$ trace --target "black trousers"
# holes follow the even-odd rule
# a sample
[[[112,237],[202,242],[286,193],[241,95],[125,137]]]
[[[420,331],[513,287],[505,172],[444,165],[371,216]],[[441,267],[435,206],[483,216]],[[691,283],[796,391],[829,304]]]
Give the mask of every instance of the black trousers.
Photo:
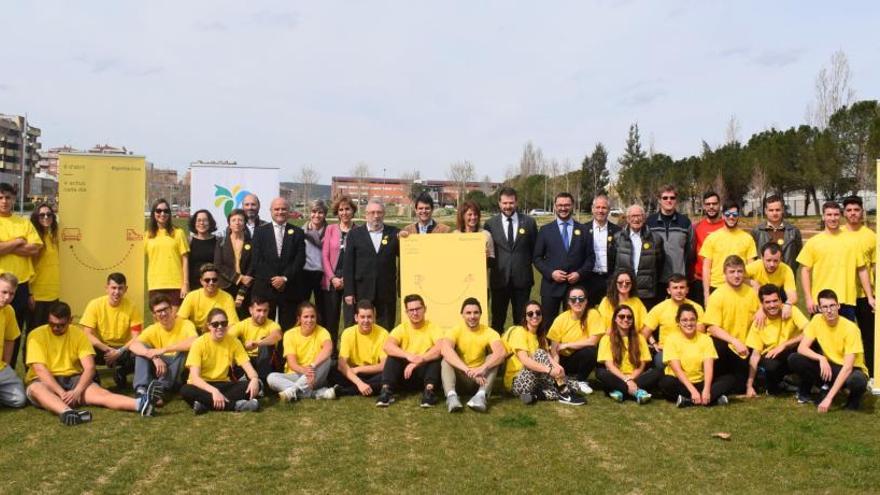
[[[379,299],[379,300],[373,302],[376,308],[376,323],[378,324],[390,332],[395,327],[397,306],[397,298],[392,296],[390,300]]]
[[[512,319],[512,325],[519,325],[524,321],[525,306],[530,298],[531,286],[527,288],[514,288],[510,287],[496,288],[491,289],[491,327],[501,333],[507,328],[506,323],[509,305],[511,307]]]
[[[29,301],[30,293],[28,283],[25,282],[18,285],[14,296],[10,304],[14,310],[17,322],[21,331],[21,335],[15,339],[12,355],[9,364],[13,369],[16,365],[17,359],[19,352],[19,346],[26,347],[27,335],[30,329],[25,325],[29,319]],[[26,362],[25,350],[22,350],[22,365]]]
[[[740,357],[729,347],[728,343],[713,337],[712,339],[717,353],[719,357],[714,363],[714,372],[715,376],[730,375],[734,378],[732,393],[741,394],[745,393],[746,385],[748,379],[749,367],[748,357],[744,359]]]
[[[266,379],[269,373],[273,372],[272,361],[272,355],[275,347],[264,346],[259,348],[257,355],[250,357],[250,363],[257,372],[259,379],[263,382],[263,386],[267,385]],[[246,380],[246,374],[245,369],[233,364],[232,369],[233,376],[240,380]]]
[[[677,377],[669,375],[663,375],[659,382],[660,388],[665,398],[670,401],[676,401],[678,396],[681,395],[687,398],[692,396],[685,385],[679,381]],[[732,375],[721,375],[713,378],[713,382],[710,389],[710,403],[714,403],[721,395],[725,395],[731,392],[735,380]],[[692,383],[696,389],[701,392],[704,386],[703,382]]]
[[[408,361],[399,357],[388,356],[385,363],[382,375],[382,384],[387,386],[393,391],[404,389],[411,390],[421,390],[430,383],[436,391],[440,383],[440,366],[441,360],[439,359],[425,363],[416,368],[410,378],[406,381],[403,377],[405,367],[408,365]]]
[[[800,377],[799,393],[808,397],[813,386],[821,381],[819,363],[799,353],[795,352],[788,357],[788,364],[792,371]],[[846,404],[846,408],[856,409],[860,406],[862,398],[867,388],[868,378],[861,369],[854,369],[844,383],[844,387],[850,392]],[[832,370],[832,376],[828,383],[834,383],[843,367],[834,363],[829,363]]]
[[[625,397],[628,393],[628,388],[625,382],[616,376],[603,366],[596,368],[596,376],[607,394],[615,390],[620,391]],[[661,372],[653,367],[647,367],[634,381],[639,389],[650,390],[654,388],[661,376]]]
[[[568,356],[559,355],[559,363],[565,369],[566,375],[574,378],[579,381],[586,381],[588,377],[596,367],[597,363],[597,346],[587,346],[576,351],[572,354]]]
[[[298,297],[301,301],[309,301],[313,296],[317,316],[321,319],[320,324],[326,327],[323,317],[326,311],[325,306],[325,291],[322,290],[321,283],[323,276],[323,271],[303,270],[299,289],[300,293]]]
[[[787,349],[772,359],[761,356],[758,366],[764,369],[766,380],[766,388],[769,393],[775,395],[783,392],[781,385],[783,378],[789,373],[788,358],[795,351],[792,349]]]
[[[560,314],[560,307],[564,301],[564,296],[560,296],[558,297],[550,295],[541,295],[541,303],[543,316],[543,320],[548,324],[552,324],[553,320]]]
[[[609,274],[605,273],[590,273],[583,282],[587,292],[588,302],[590,307],[598,307],[599,303],[601,302],[602,298],[606,296]]]
[[[705,308],[705,303],[703,293],[703,280],[693,280],[690,282],[689,289],[688,298],[700,305],[701,307]]]
[[[207,382],[216,388],[228,399],[223,410],[225,411],[234,411],[236,401],[241,400],[245,400],[249,398],[247,393],[248,381],[240,381],[236,382]],[[191,406],[197,401],[209,408],[213,409],[213,399],[210,393],[191,384],[186,384],[181,387],[180,392],[181,397]]]
[[[335,367],[330,369],[328,380],[329,384],[337,386],[336,396],[357,396],[361,394],[357,386]],[[371,387],[372,391],[371,395],[377,395],[381,389],[383,376],[382,372],[370,374],[358,374],[358,377]]]
[[[864,350],[864,359],[869,372],[873,372],[874,366],[874,348],[875,342],[874,333],[875,315],[866,298],[858,298],[856,304],[856,317],[861,333]]]

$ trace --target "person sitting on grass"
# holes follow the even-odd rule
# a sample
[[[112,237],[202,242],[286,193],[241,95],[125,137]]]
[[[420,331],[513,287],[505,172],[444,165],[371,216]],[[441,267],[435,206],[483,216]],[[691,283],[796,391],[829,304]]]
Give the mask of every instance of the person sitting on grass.
[[[567,379],[563,367],[551,357],[540,303],[533,300],[526,304],[524,312],[524,320],[521,325],[511,327],[502,338],[510,354],[505,365],[504,386],[515,395],[519,396],[524,404],[529,405],[538,400],[555,400],[561,403],[571,405],[583,405],[587,401],[572,391],[576,385],[574,380]]]
[[[394,392],[401,389],[422,390],[420,405],[423,409],[432,407],[438,403],[435,390],[440,384],[440,361],[441,355],[439,341],[444,337],[441,329],[425,318],[426,306],[422,297],[417,294],[410,294],[404,297],[404,305],[408,321],[403,322],[393,329],[387,338],[383,349],[387,355],[383,370],[382,385],[379,397],[376,403],[376,407],[387,407],[395,401]]]
[[[603,325],[601,315],[594,309],[588,309],[588,303],[585,289],[581,286],[574,286],[569,289],[566,299],[569,309],[556,317],[548,332],[547,337],[551,342],[551,356],[561,364],[568,376],[573,376],[577,381],[577,391],[583,394],[592,394],[592,388],[587,384],[587,379],[597,365],[597,350],[599,341],[606,330]]]
[[[210,331],[197,338],[190,349],[186,361],[186,366],[189,370],[189,380],[180,390],[181,397],[192,407],[194,414],[199,415],[213,410],[220,411],[253,412],[260,410],[258,397],[261,391],[261,382],[244,347],[238,339],[228,334],[229,320],[225,310],[215,307],[207,315],[207,327]],[[230,381],[232,365],[237,365],[245,370],[247,380]]]
[[[26,398],[24,384],[14,370],[14,366],[10,365],[15,345],[21,333],[11,303],[17,289],[18,279],[11,273],[7,272],[0,274],[0,335],[3,341],[2,357],[0,357],[0,406],[15,408],[20,408],[26,406]]]
[[[849,395],[845,404],[845,409],[858,410],[867,387],[868,373],[864,360],[864,350],[859,327],[839,314],[840,306],[835,292],[829,289],[823,289],[817,295],[818,308],[822,315],[815,315],[804,330],[803,338],[799,344],[796,353],[791,354],[788,359],[789,368],[801,378],[796,401],[801,404],[809,402],[818,403],[818,411],[822,413],[827,412],[837,394],[844,388],[848,389]],[[821,383],[822,395],[815,401],[812,396],[812,387]],[[814,344],[818,344],[818,348],[814,349]]]
[[[614,323],[613,316],[617,307],[622,304],[628,305],[635,316],[635,329],[641,329],[648,313],[646,307],[636,294],[634,287],[635,274],[629,269],[618,269],[608,281],[606,296],[602,300],[596,309],[602,317],[603,321],[603,328],[606,332],[611,329]]]
[[[764,319],[759,326],[757,315],[749,330],[746,345],[752,350],[749,362],[749,374],[745,393],[749,397],[756,397],[755,381],[759,367],[765,369],[766,389],[769,394],[776,395],[784,392],[783,379],[789,372],[788,358],[796,349],[803,336],[802,331],[810,322],[797,307],[789,308],[789,317],[785,318],[782,301],[783,289],[773,284],[767,284],[760,287],[758,293],[761,303]]]
[[[652,396],[648,391],[656,384],[660,377],[660,371],[649,365],[651,358],[646,339],[635,329],[634,312],[627,304],[621,304],[614,310],[612,327],[609,334],[602,337],[599,345],[598,358],[600,365],[596,371],[596,375],[608,395],[620,403],[628,396],[633,398],[640,405],[648,402]]]
[[[230,315],[230,320],[233,325],[239,322],[234,299],[229,293],[219,289],[219,269],[212,263],[204,263],[199,270],[202,288],[188,293],[184,299],[178,311],[178,316],[184,319],[190,319],[200,334],[207,332],[206,324],[207,316],[211,309],[220,308]]]
[[[694,307],[698,316],[697,330],[703,332],[702,322],[704,314],[702,306],[687,298],[689,291],[686,275],[676,273],[671,275],[667,283],[667,293],[669,297],[652,308],[646,316],[641,332],[654,352],[653,365],[662,373],[665,366],[663,362],[663,344],[668,337],[679,333],[678,325],[676,319],[678,308],[683,304],[687,303]],[[659,333],[656,338],[653,334],[655,330]]]
[[[664,348],[664,359],[666,363],[665,375],[660,379],[659,385],[667,400],[675,402],[677,407],[688,407],[694,405],[708,406],[712,404],[725,405],[729,402],[727,396],[734,384],[734,377],[730,374],[715,376],[714,361],[719,357],[711,337],[697,330],[697,313],[694,307],[689,304],[683,304],[679,307],[676,319],[681,334],[669,336]]]
[[[270,388],[278,393],[280,399],[285,402],[297,401],[302,398],[335,399],[335,388],[325,386],[331,365],[330,357],[333,345],[329,332],[324,327],[317,325],[317,309],[312,303],[304,301],[297,308],[298,325],[285,332],[283,339],[283,354],[286,360],[285,373],[270,373],[267,379]]]
[[[482,310],[479,300],[473,297],[467,297],[463,302],[460,311],[463,321],[448,331],[441,340],[440,348],[443,359],[441,363],[441,377],[449,413],[462,411],[462,406],[458,396],[458,390],[476,392],[467,403],[468,407],[477,412],[486,412],[499,365],[506,359],[506,349],[497,332],[481,322]],[[487,349],[492,351],[487,355]]]
[[[136,411],[142,416],[153,416],[155,409],[155,401],[161,397],[161,388],[155,380],[148,384],[144,395],[134,398],[113,393],[101,387],[95,380],[94,350],[84,332],[80,328],[70,326],[71,312],[69,305],[59,301],[49,308],[48,323],[31,331],[28,337],[26,363],[30,367],[26,377],[28,399],[34,405],[58,415],[64,425],[74,425],[92,421],[91,412],[77,409],[82,406],[93,405],[115,410]]]
[[[769,242],[761,248],[761,258],[746,265],[746,274],[753,289],[758,293],[761,287],[768,284],[772,284],[782,289],[782,311],[781,315],[783,320],[789,320],[792,310],[798,301],[797,290],[793,271],[788,265],[781,261],[782,251],[778,243]],[[756,321],[761,325],[766,315],[759,309],[755,316]]]
[[[251,365],[256,369],[261,381],[265,382],[272,369],[272,356],[276,345],[282,338],[282,332],[280,326],[274,321],[268,318],[271,303],[260,296],[254,296],[251,300],[248,309],[250,317],[233,325],[229,331],[229,335],[240,340],[249,356]],[[244,376],[243,369],[237,366],[233,366],[233,375],[239,379]]]
[[[138,336],[143,328],[143,319],[140,309],[125,296],[127,289],[127,282],[124,274],[115,272],[108,275],[105,287],[106,295],[91,300],[87,305],[80,320],[80,325],[96,351],[95,360],[96,364],[103,364],[114,369],[114,380],[118,389],[125,388],[127,381],[127,375],[133,373],[135,358],[129,350],[132,340]]]
[[[175,308],[171,305],[171,300],[166,294],[159,292],[150,297],[150,305],[155,322],[144,330],[130,345],[130,350],[135,356],[135,371],[133,385],[137,396],[145,394],[147,384],[153,380],[158,380],[165,392],[176,391],[182,384],[182,374],[187,354],[197,335],[194,325],[189,321],[177,317]],[[159,401],[160,407],[165,404]]]
[[[375,308],[369,300],[363,299],[355,304],[355,325],[347,328],[341,333],[337,369],[331,370],[331,382],[335,384],[336,394],[342,396],[360,395],[367,396],[378,394],[381,388],[383,370],[387,355],[383,348],[389,332],[375,323]]]

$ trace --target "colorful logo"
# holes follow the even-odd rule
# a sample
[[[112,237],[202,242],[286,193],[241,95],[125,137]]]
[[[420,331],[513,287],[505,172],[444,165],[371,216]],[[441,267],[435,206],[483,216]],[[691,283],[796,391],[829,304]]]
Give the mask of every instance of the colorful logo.
[[[231,190],[225,187],[215,184],[215,206],[223,208],[224,216],[228,216],[233,209],[241,207],[244,197],[251,193],[247,190],[241,188],[239,184],[234,185]]]

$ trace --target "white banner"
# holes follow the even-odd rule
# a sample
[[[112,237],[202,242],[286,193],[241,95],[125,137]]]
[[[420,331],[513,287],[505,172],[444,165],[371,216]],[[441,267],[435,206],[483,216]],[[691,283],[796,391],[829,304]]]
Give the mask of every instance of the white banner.
[[[194,164],[190,166],[191,174],[191,214],[201,209],[205,209],[211,212],[217,223],[218,234],[224,232],[227,225],[226,217],[232,209],[241,208],[244,197],[249,194],[255,194],[261,202],[260,217],[267,220],[270,216],[269,207],[271,200],[280,195],[279,168],[268,168],[233,166],[203,165]]]

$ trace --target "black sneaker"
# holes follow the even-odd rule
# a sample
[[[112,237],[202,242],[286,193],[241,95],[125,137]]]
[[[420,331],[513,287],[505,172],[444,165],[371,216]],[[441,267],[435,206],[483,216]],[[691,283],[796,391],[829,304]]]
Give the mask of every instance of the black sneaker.
[[[390,389],[384,386],[381,390],[379,397],[376,403],[376,407],[387,407],[391,405],[395,400],[395,399]]]
[[[576,406],[580,406],[586,404],[586,399],[570,391],[566,390],[566,393],[560,392],[558,402],[563,404]]]
[[[808,394],[805,394],[801,392],[797,392],[795,397],[797,404],[818,403],[813,397]]]
[[[423,392],[421,400],[420,407],[425,408],[430,408],[435,406],[438,401],[435,393],[432,387],[431,389],[426,388]]]
[[[68,426],[72,426],[85,423],[91,421],[91,414],[86,411],[81,411],[70,409],[60,414],[60,420],[64,425]],[[79,413],[87,413],[84,415]]]
[[[716,405],[721,406],[725,406],[729,404],[729,400],[727,396],[722,394],[718,397],[716,401]]]
[[[151,404],[158,407],[159,405],[163,403],[164,393],[165,392],[164,385],[160,381],[156,380],[152,380],[148,385],[144,393],[148,398]]]
[[[692,399],[679,395],[676,401],[676,407],[680,408],[684,408],[693,406],[693,402]]]
[[[198,401],[194,401],[192,408],[193,411],[195,415],[201,415],[206,413],[209,412],[210,408]]]
[[[137,399],[137,411],[140,415],[145,417],[149,417],[154,415],[154,406],[149,396],[147,395],[143,395]]]

